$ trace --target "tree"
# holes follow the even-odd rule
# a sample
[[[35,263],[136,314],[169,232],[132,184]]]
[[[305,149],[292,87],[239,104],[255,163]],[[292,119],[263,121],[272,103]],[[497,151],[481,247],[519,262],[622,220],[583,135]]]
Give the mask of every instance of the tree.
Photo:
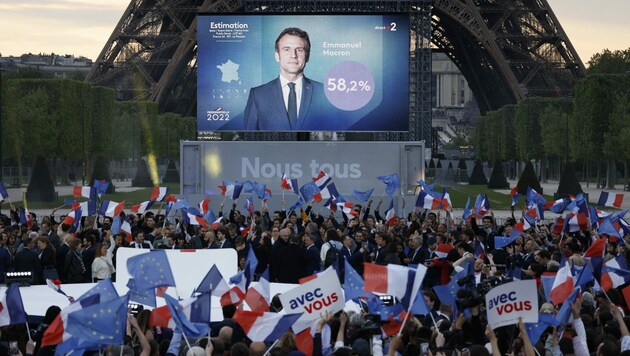
[[[622,74],[630,72],[630,47],[629,49],[610,51],[609,49],[605,49],[601,52],[594,54],[588,62],[588,74]]]
[[[580,184],[577,179],[573,166],[569,161],[565,166],[564,170],[559,181],[558,190],[556,194],[556,199],[567,197],[570,195],[577,195],[583,192]]]
[[[532,162],[528,160],[522,173],[518,181],[517,186],[519,194],[524,195],[527,193],[528,187],[530,187],[535,190],[542,195],[543,191],[536,174]]]
[[[495,189],[509,189],[510,187],[503,170],[503,166],[502,161],[498,160],[493,163],[493,168],[490,179],[488,183],[488,188]]]
[[[481,162],[480,160],[476,160],[475,165],[471,174],[471,176],[469,181],[469,185],[486,185],[488,182],[486,177],[483,171],[483,167]]]
[[[26,194],[26,199],[30,201],[54,201],[56,197],[53,180],[51,178],[50,172],[46,163],[46,161],[42,156],[38,156],[35,162],[32,173],[30,182],[29,183]]]
[[[163,184],[164,183],[179,183],[180,181],[180,176],[178,171],[174,160],[169,160],[169,163],[166,170],[165,174],[162,179]]]

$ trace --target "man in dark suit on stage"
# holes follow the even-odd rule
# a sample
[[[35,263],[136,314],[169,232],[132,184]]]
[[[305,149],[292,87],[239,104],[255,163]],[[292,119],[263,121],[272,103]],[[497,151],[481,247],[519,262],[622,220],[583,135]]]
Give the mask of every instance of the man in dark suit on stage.
[[[305,248],[307,261],[306,268],[306,275],[308,276],[316,273],[321,271],[321,265],[320,252],[315,244],[314,239],[310,234],[305,234],[303,237],[304,246]]]
[[[287,28],[280,33],[275,43],[275,58],[280,66],[280,73],[279,77],[263,85],[250,89],[247,105],[244,112],[244,129],[250,131],[290,131],[297,130],[322,129],[322,120],[330,119],[330,105],[326,99],[322,83],[307,78],[303,72],[310,55],[310,40],[306,32],[298,28]],[[323,125],[324,129],[331,129],[327,126]]]

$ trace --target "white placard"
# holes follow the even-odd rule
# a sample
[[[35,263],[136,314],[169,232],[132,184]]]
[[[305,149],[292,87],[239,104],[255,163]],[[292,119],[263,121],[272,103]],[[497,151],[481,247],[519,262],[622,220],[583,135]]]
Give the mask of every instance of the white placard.
[[[311,321],[318,319],[327,311],[334,313],[344,309],[345,303],[343,291],[336,273],[331,267],[325,271],[318,274],[316,278],[294,288],[280,295],[280,299],[285,313],[289,314],[300,313],[305,313],[295,324],[304,325]],[[299,332],[295,327],[294,331]]]
[[[519,317],[522,318],[524,323],[538,323],[538,300],[536,280],[523,280],[508,283],[495,287],[486,294],[486,306],[488,323],[494,329],[504,326],[518,323]]]

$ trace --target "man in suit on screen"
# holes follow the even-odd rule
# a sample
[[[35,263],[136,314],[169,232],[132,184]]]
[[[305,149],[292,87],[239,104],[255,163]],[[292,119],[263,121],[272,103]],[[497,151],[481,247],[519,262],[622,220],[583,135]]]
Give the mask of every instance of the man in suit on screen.
[[[279,77],[265,84],[250,89],[248,100],[244,113],[244,129],[250,131],[284,131],[326,129],[326,124],[322,120],[328,119],[327,111],[330,106],[324,92],[322,83],[307,78],[304,74],[304,69],[309,59],[311,46],[308,34],[299,28],[290,27],[283,30],[277,38],[275,44],[275,58],[280,67]]]

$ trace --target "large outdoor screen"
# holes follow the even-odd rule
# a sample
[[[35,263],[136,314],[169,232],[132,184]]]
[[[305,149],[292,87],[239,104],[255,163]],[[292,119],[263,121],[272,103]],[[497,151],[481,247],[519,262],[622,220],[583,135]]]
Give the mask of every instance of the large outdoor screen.
[[[406,14],[357,15],[223,15],[199,15],[198,20],[198,81],[197,114],[199,131],[409,131],[409,20]]]

